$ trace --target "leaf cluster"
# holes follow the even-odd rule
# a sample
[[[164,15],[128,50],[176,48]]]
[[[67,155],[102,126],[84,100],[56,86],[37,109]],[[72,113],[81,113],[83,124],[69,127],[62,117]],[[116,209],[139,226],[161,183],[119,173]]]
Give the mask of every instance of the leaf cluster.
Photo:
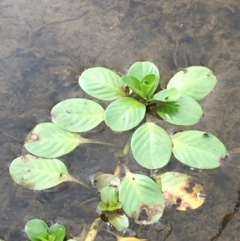
[[[31,219],[25,226],[25,232],[28,238],[32,241],[63,241],[65,237],[66,232],[65,227],[61,225],[56,223],[49,227],[48,226],[43,220],[37,219]]]
[[[181,70],[170,79],[166,89],[160,89],[160,74],[157,66],[149,62],[137,62],[130,67],[126,75],[120,76],[111,70],[100,67],[91,68],[84,71],[79,79],[79,84],[84,91],[93,97],[108,102],[106,110],[99,104],[92,100],[80,98],[74,98],[62,101],[53,107],[51,111],[52,122],[43,123],[36,125],[26,138],[24,146],[30,154],[18,157],[10,165],[10,174],[16,183],[32,190],[41,190],[50,188],[64,182],[70,181],[78,183],[88,188],[88,186],[70,175],[64,163],[57,158],[69,153],[82,144],[94,143],[108,145],[113,144],[84,138],[79,134],[91,130],[104,121],[108,127],[117,132],[127,131],[133,129],[133,133],[130,140],[131,151],[138,164],[148,169],[160,169],[168,163],[172,155],[182,163],[194,168],[205,169],[210,169],[218,167],[221,159],[226,156],[226,148],[218,138],[209,133],[195,130],[183,131],[170,135],[160,126],[150,121],[146,121],[146,115],[150,107],[154,107],[159,117],[172,124],[185,126],[197,123],[203,114],[202,108],[197,101],[203,98],[212,91],[216,83],[216,78],[208,68],[200,66],[193,66]],[[180,197],[182,201],[178,209],[183,211],[188,207],[193,209],[202,206],[203,202],[197,198],[202,191],[202,186],[195,185],[190,194],[185,189],[189,184],[191,177],[180,173],[169,172],[151,178],[147,176],[133,173],[124,165],[126,175],[122,179],[116,175],[108,174],[102,174],[95,177],[94,183],[100,193],[101,198],[96,211],[115,227],[119,231],[125,230],[129,225],[129,217],[133,218],[136,223],[143,224],[151,224],[159,220],[162,215],[165,205],[175,205]],[[65,228],[60,225],[48,227],[42,220],[32,220],[24,227],[28,236],[32,241],[61,241],[65,234]]]

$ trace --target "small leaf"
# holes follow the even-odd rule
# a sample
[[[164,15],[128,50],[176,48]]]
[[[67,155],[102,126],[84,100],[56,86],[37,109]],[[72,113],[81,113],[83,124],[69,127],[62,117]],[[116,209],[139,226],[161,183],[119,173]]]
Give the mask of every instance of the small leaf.
[[[13,160],[10,166],[9,171],[11,176],[16,183],[26,188],[34,190],[42,190],[53,187],[59,184],[64,182],[71,181],[76,182],[82,185],[87,186],[69,175],[66,167],[64,163],[57,159],[48,159],[38,158],[29,154],[26,155],[19,157]]]
[[[54,241],[63,241],[65,237],[66,233],[66,231],[64,226],[56,223],[57,224],[52,225],[49,229],[49,233],[51,236],[51,234],[55,235],[55,237]]]
[[[61,102],[54,106],[51,112],[52,118],[53,123],[59,127],[65,130],[72,132],[83,132],[88,131],[94,128],[103,121],[104,117],[104,109],[98,104],[91,100],[76,98],[68,99]]]
[[[92,96],[101,100],[111,101],[121,97],[125,96],[125,84],[121,81],[121,77],[114,72],[106,68],[100,67],[93,67],[95,68],[90,68],[84,71],[80,77],[79,80],[79,84],[82,89],[88,94]]]
[[[108,218],[109,223],[115,227],[119,232],[121,232],[127,229],[129,225],[129,221],[127,216],[125,214],[121,214],[115,213]]]
[[[25,232],[28,238],[32,241],[39,241],[38,236],[38,234],[42,232],[47,233],[48,231],[48,225],[43,221],[39,219],[31,219],[25,226]]]
[[[158,82],[159,82],[160,76],[160,74],[156,65],[150,62],[144,61],[146,62],[137,62],[132,65],[129,69],[128,71],[128,75],[134,76],[136,78],[141,82],[144,78],[146,76],[150,74],[154,74],[158,78]]]
[[[119,188],[119,199],[123,205],[123,209],[128,216],[134,218],[136,223],[143,224],[151,224],[158,221],[162,215],[164,208],[164,199],[159,188],[155,182],[150,178],[146,176],[139,174],[134,174],[127,170],[126,171],[126,175],[122,181]],[[147,215],[147,219],[145,220],[140,219],[143,213]]]
[[[122,80],[131,90],[144,99],[145,97],[141,90],[140,81],[135,77],[128,75],[125,76],[124,77],[123,75]]]
[[[133,128],[139,124],[143,119],[145,115],[146,110],[146,106],[143,104],[132,98],[128,97],[123,97],[111,103],[107,108],[105,112],[105,121],[106,123],[112,130],[117,131],[124,131],[129,130]]]
[[[183,69],[174,75],[170,80],[167,86],[167,88],[177,88],[182,94],[187,95],[191,97],[196,100],[202,99],[212,91],[217,81],[215,76],[210,69],[207,68],[202,66],[194,66]]]
[[[179,203],[178,201],[181,200],[180,204],[177,208],[177,210],[186,211],[187,208],[194,209],[196,209],[203,205],[205,198],[200,198],[201,194],[204,195],[202,186],[196,183],[191,192],[188,190],[186,190],[190,185],[192,181],[192,178],[188,175],[177,172],[166,172],[165,174],[159,175],[161,179],[162,185],[162,191],[167,205],[170,207]]]
[[[40,234],[39,232],[37,236],[38,240],[43,241],[52,241],[52,239],[50,235],[46,232],[40,232]],[[53,238],[55,238],[54,236]]]
[[[211,134],[200,131],[185,131],[177,133],[172,136],[173,148],[173,153],[175,157],[181,162],[189,166],[194,168],[205,169],[212,169],[218,167],[221,163],[221,159],[225,157],[227,154],[226,148],[220,140]]]
[[[116,203],[117,203],[118,199],[118,193],[117,188],[113,187],[106,187],[102,189],[101,192],[101,198],[102,202],[107,203],[111,202]]]
[[[118,187],[120,184],[120,179],[112,174],[106,174],[102,173],[98,175],[97,174],[94,178],[94,182],[93,180],[95,186],[97,187],[98,191],[100,191],[100,193],[102,189],[106,187],[111,186]]]
[[[149,169],[155,169],[160,168],[166,165],[171,157],[172,145],[171,140],[168,134],[160,127],[151,122],[147,122],[139,127],[134,133],[131,140],[131,147],[133,155],[137,162],[142,166]]]
[[[169,89],[165,89],[160,91],[153,96],[153,99],[159,101],[166,102],[170,102],[178,100],[181,94],[176,88],[167,88]]]
[[[145,98],[149,99],[152,95],[156,89],[159,83],[159,79],[156,75],[152,74],[149,74],[145,76],[140,84],[141,86],[141,90],[145,97]]]
[[[165,102],[167,103],[162,102],[158,108],[157,111],[158,115],[164,119],[166,121],[172,124],[178,125],[182,125],[184,126],[196,124],[202,116],[202,111],[201,107],[195,100],[188,96],[181,96],[179,99],[173,102]]]

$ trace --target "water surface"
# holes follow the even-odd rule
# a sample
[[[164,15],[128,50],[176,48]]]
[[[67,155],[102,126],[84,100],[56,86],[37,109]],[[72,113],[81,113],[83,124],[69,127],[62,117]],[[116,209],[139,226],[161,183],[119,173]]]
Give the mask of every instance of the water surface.
[[[85,68],[96,66],[104,66],[124,74],[129,66],[136,61],[145,60],[152,61],[159,67],[162,77],[161,87],[165,87],[169,79],[179,68],[194,65],[204,65],[212,69],[218,78],[218,83],[214,91],[201,102],[205,114],[201,121],[191,128],[210,132],[219,137],[226,145],[230,156],[217,170],[196,172],[173,162],[165,170],[180,170],[195,176],[199,179],[207,195],[206,204],[197,210],[177,213],[174,208],[165,210],[162,220],[167,226],[162,231],[156,227],[135,227],[139,237],[148,238],[153,241],[215,240],[218,235],[220,241],[238,241],[239,215],[234,209],[239,197],[240,149],[240,117],[239,113],[240,71],[239,63],[240,59],[240,8],[238,0],[231,0],[224,3],[220,0],[205,1],[129,0],[114,1],[86,0],[53,1],[21,0],[1,0],[0,5],[1,48],[0,67],[0,79],[1,137],[0,141],[1,155],[0,172],[1,176],[0,189],[0,238],[10,241],[26,240],[23,231],[25,223],[32,218],[40,218],[48,221],[59,222],[65,225],[70,236],[74,236],[80,233],[84,224],[89,225],[95,218],[96,195],[73,183],[61,185],[50,192],[34,192],[15,185],[9,176],[8,168],[12,160],[22,154],[22,147],[25,137],[36,124],[50,120],[50,110],[59,101],[73,97],[86,97],[77,84],[78,77]],[[97,171],[112,172],[118,160],[114,156],[114,149],[103,146],[85,145],[63,158],[69,168],[70,173],[88,182],[91,175]],[[87,134],[91,137],[112,140],[116,145],[123,146],[127,136],[112,133],[105,127],[103,132]],[[101,231],[95,241],[115,240]],[[133,163],[132,167],[137,172],[139,167]],[[228,214],[229,220],[227,226],[224,217]]]

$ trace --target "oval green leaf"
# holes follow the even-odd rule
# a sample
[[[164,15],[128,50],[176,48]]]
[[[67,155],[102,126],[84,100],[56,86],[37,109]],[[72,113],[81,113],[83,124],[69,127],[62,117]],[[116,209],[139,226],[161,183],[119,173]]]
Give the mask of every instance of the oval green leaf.
[[[83,132],[88,131],[94,128],[103,121],[104,117],[104,109],[97,103],[93,101],[85,99],[77,98],[68,99],[61,102],[54,106],[51,112],[52,118],[53,123],[63,129],[72,132]]]
[[[134,133],[131,140],[131,147],[133,155],[137,162],[142,166],[149,169],[155,169],[160,168],[166,165],[171,157],[172,145],[171,140],[168,134],[160,127],[151,122],[147,122],[139,127]]]
[[[59,157],[64,155],[70,152],[76,148],[79,144],[79,134],[69,132],[62,129],[52,123],[43,123],[37,125],[30,133],[27,137],[25,141],[24,147],[31,153],[35,155],[40,157],[51,158]]]
[[[211,70],[205,67],[201,66],[194,66],[183,69],[174,75],[170,80],[167,86],[167,88],[177,88],[182,94],[187,95],[197,100],[204,98],[207,95],[212,91],[217,81],[216,77],[212,72]]]
[[[181,162],[191,167],[201,169],[212,169],[218,167],[221,163],[221,159],[225,157],[227,154],[226,148],[220,140],[214,136],[212,134],[200,131],[185,131],[177,133],[172,136],[173,148],[173,153],[175,157]]]
[[[129,130],[133,128],[139,124],[143,119],[145,115],[146,110],[146,106],[145,105],[130,97],[124,97],[117,100],[116,100],[109,105],[105,111],[105,121],[106,123],[112,130],[117,131],[124,131]]]
[[[119,199],[123,205],[123,209],[129,217],[133,217],[136,223],[143,224],[151,224],[158,221],[162,215],[164,208],[164,199],[161,192],[159,187],[152,179],[146,176],[139,174],[134,174],[128,171],[125,176],[120,185],[119,190]],[[147,216],[147,220],[139,220],[141,213],[145,211]]]
[[[153,74],[156,76],[157,76],[158,82],[159,83],[160,78],[160,74],[158,69],[156,65],[150,62],[146,61],[142,62],[137,62],[132,65],[129,69],[128,71],[128,75],[134,76],[136,78],[141,82],[146,75]]]
[[[192,98],[188,96],[181,96],[179,99],[173,102],[162,102],[158,108],[157,111],[158,115],[164,119],[166,121],[172,124],[185,126],[190,125],[196,124],[200,119],[202,116],[202,109],[200,105]]]
[[[48,226],[43,220],[37,219],[31,219],[25,226],[25,232],[28,238],[32,241],[39,241],[38,234],[41,233],[47,233],[48,231]]]
[[[16,183],[29,189],[36,190],[42,190],[53,187],[61,183],[70,181],[81,183],[69,175],[66,167],[64,163],[57,159],[48,159],[40,158],[27,154],[27,155],[19,157],[13,160],[10,166],[9,172],[11,176]]]
[[[167,88],[169,89],[165,89],[160,91],[153,96],[153,99],[158,101],[167,102],[171,102],[175,101],[179,99],[181,94],[179,90],[178,92],[178,89],[174,88]]]
[[[125,84],[122,82],[121,77],[114,72],[106,68],[100,67],[93,67],[95,68],[90,68],[84,71],[79,78],[79,84],[82,89],[88,94],[92,96],[101,100],[110,101],[125,96]]]

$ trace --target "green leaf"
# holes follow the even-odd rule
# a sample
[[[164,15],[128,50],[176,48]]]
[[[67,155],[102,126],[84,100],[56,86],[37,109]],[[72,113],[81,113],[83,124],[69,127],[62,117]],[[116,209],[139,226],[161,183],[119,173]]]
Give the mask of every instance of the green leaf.
[[[158,69],[156,65],[150,62],[144,61],[146,62],[137,62],[132,65],[129,69],[128,71],[128,75],[134,76],[136,78],[141,82],[144,78],[146,76],[150,74],[155,74],[153,75],[157,76],[158,82],[160,78],[160,74]]]
[[[53,187],[61,183],[69,181],[73,181],[82,184],[81,182],[75,179],[69,175],[66,167],[64,163],[57,159],[48,159],[38,158],[29,154],[19,157],[13,160],[10,166],[9,171],[11,176],[16,183],[26,188],[34,190],[42,190]]]
[[[43,221],[39,219],[31,219],[25,226],[25,232],[28,238],[32,241],[40,241],[38,237],[38,234],[42,232],[47,233],[48,231],[48,225]]]
[[[141,90],[141,87],[140,82],[137,78],[132,76],[127,75],[122,77],[122,81],[133,91],[138,95],[144,99],[145,97]]]
[[[113,225],[116,229],[117,230],[120,232],[124,231],[125,230],[129,227],[129,222],[128,218],[125,214],[121,214],[115,213],[108,218],[109,223]]]
[[[159,79],[156,75],[152,74],[149,74],[145,76],[140,84],[141,86],[141,90],[145,97],[145,98],[149,99],[152,95],[156,89],[159,83]]]
[[[226,148],[220,140],[211,134],[200,131],[185,131],[177,133],[172,136],[173,148],[173,153],[176,158],[181,162],[189,166],[194,168],[205,169],[212,169],[218,167],[221,163],[221,159],[225,157],[227,154]]]
[[[153,99],[159,101],[166,102],[170,102],[178,100],[181,94],[178,90],[179,89],[173,88],[167,88],[169,89],[165,89],[160,91],[153,96]]]
[[[37,125],[30,133],[26,138],[24,147],[31,153],[37,156],[48,158],[53,158],[62,156],[70,152],[76,148],[79,144],[79,135],[75,133],[71,133],[64,130],[58,127],[52,123],[43,123]]]
[[[116,203],[117,203],[118,199],[118,192],[117,188],[109,186],[110,187],[106,187],[101,190],[101,198],[102,202],[107,203],[111,202]]]
[[[94,177],[94,181],[93,181],[95,186],[96,186],[99,192],[101,192],[102,189],[106,187],[111,186],[118,187],[120,184],[120,179],[116,176],[115,176],[112,174],[106,174],[102,173],[100,174],[99,174]]]
[[[104,117],[104,109],[98,104],[93,101],[85,99],[77,98],[68,99],[61,102],[54,106],[51,112],[52,118],[53,123],[59,127],[65,130],[72,132],[83,132],[88,131],[94,128],[103,121]]]
[[[62,225],[55,223],[57,224],[52,225],[49,229],[49,234],[51,234],[55,235],[55,237],[54,241],[63,241],[65,237],[66,233],[65,227]]]
[[[46,232],[40,232],[40,234],[39,232],[37,236],[38,240],[45,241],[51,241],[52,240],[51,237],[49,239],[49,234]]]
[[[139,127],[134,133],[131,140],[131,147],[133,155],[137,162],[142,166],[149,169],[155,169],[160,168],[166,165],[171,157],[172,145],[171,140],[168,134],[160,127],[151,122],[147,122]]]
[[[90,143],[110,145],[112,144],[110,143],[101,142],[96,140],[85,139],[78,134],[69,132],[62,129],[52,123],[43,123],[37,125],[30,133],[26,138],[24,147],[31,153],[37,156],[47,158],[54,158],[62,156],[70,152],[80,145],[84,143]]]
[[[150,178],[146,176],[139,174],[134,174],[129,171],[126,171],[126,175],[122,181],[119,188],[119,199],[123,205],[123,209],[128,216],[134,218],[136,223],[143,224],[151,224],[158,221],[162,215],[164,208],[164,199],[160,190],[156,183]],[[140,214],[144,213],[147,215],[147,219],[143,220],[138,220],[142,218]]]
[[[195,99],[196,100],[202,99],[212,91],[217,81],[215,76],[210,69],[200,66],[194,66],[183,69],[174,75],[170,80],[167,86],[167,88],[177,88],[183,95],[187,95]]]
[[[132,98],[128,97],[123,97],[111,103],[107,108],[105,112],[105,121],[106,123],[112,130],[117,131],[124,131],[129,130],[133,128],[139,124],[143,119],[145,115],[146,110],[146,106],[143,104]]]
[[[111,101],[124,96],[126,95],[124,90],[125,88],[125,84],[121,81],[121,77],[114,72],[106,68],[100,67],[93,67],[95,68],[90,68],[84,71],[80,77],[79,80],[79,84],[82,89],[88,94],[92,96],[101,100]]]
[[[158,115],[164,119],[166,121],[172,124],[185,126],[190,125],[196,124],[199,121],[202,116],[202,111],[201,107],[195,100],[188,96],[181,96],[179,99],[173,102],[162,102],[158,108],[157,111]]]

